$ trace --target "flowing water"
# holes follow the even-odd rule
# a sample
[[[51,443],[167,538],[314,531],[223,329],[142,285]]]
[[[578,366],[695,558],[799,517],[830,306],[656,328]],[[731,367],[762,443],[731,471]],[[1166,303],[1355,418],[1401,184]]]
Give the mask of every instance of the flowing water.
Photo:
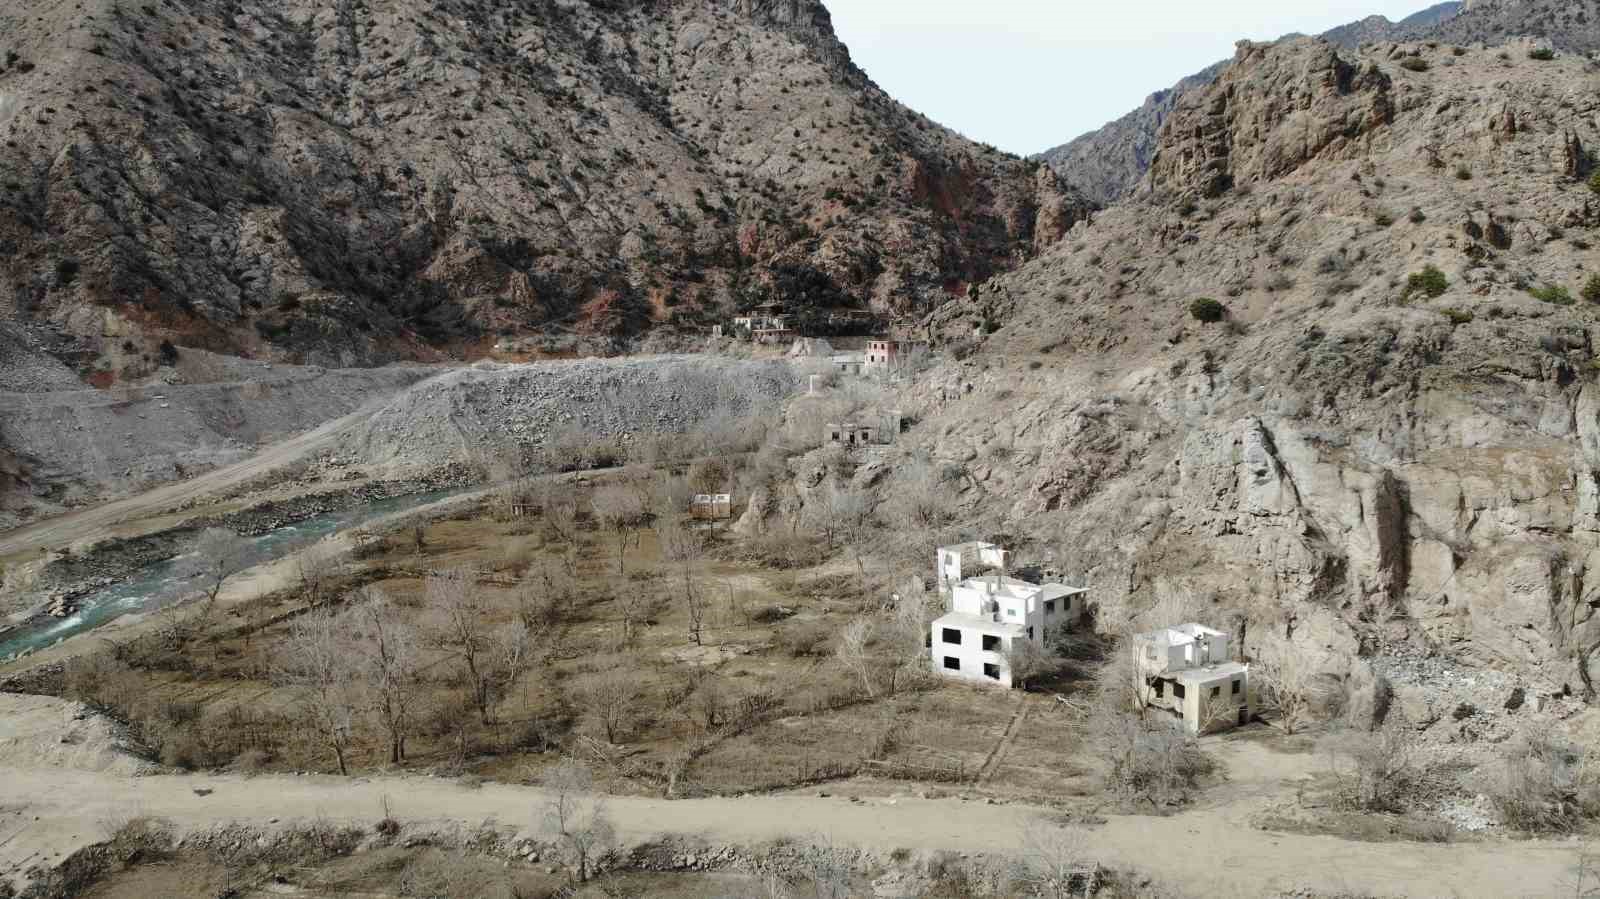
[[[195,580],[182,573],[188,557],[181,557],[149,565],[117,584],[80,598],[75,612],[65,618],[30,621],[0,636],[0,661],[6,661],[28,651],[47,647],[65,638],[88,631],[122,615],[150,611],[196,590]],[[279,559],[330,534],[358,526],[388,514],[416,508],[450,496],[460,491],[442,491],[391,498],[318,516],[250,538],[250,564],[255,565]]]

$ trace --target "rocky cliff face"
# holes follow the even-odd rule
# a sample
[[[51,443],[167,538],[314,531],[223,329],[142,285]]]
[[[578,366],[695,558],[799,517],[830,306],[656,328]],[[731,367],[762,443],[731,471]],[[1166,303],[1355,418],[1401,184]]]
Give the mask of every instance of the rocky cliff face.
[[[1586,90],[1586,62],[1418,44],[1382,45],[1356,53],[1304,38],[1272,46],[1246,45],[1219,82],[1178,104],[1141,194],[1079,226],[1041,258],[934,314],[927,326],[963,357],[903,400],[919,424],[911,448],[944,466],[978,532],[1039,535],[1035,550],[1090,581],[1110,621],[1135,621],[1171,604],[1288,640],[1336,669],[1357,654],[1378,665],[1419,652],[1518,678],[1540,696],[1579,688],[1572,654],[1600,637],[1600,390],[1596,385],[1599,279],[1591,286],[1593,246],[1600,241],[1600,201],[1586,184],[1600,103]],[[1225,321],[1202,325],[1188,310],[1202,296],[1226,306]],[[1445,284],[1415,278],[1434,265]]]
[[[1099,205],[1111,205],[1130,194],[1146,174],[1154,157],[1159,131],[1185,95],[1210,85],[1232,62],[1225,60],[1150,96],[1140,108],[1109,124],[1039,156],[1069,183]],[[1348,51],[1369,43],[1421,37],[1458,14],[1464,6],[1459,2],[1444,2],[1395,22],[1381,16],[1373,16],[1324,32],[1321,38]]]
[[[97,355],[87,372],[101,384],[142,376],[159,364],[159,341],[329,365],[471,353],[503,334],[627,336],[655,326],[696,328],[733,307],[773,298],[819,314],[839,307],[896,315],[1025,259],[1088,213],[1088,205],[1035,165],[980,148],[894,103],[853,66],[817,0],[634,2],[353,4],[200,2],[177,6],[53,0],[0,9],[0,311],[89,341]]]

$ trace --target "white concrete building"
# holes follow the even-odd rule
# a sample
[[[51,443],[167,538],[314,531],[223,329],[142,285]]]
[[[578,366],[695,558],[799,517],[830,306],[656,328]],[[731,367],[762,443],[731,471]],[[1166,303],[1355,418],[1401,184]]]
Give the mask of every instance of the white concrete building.
[[[1044,649],[1048,629],[1081,619],[1085,590],[1060,584],[1035,584],[1005,575],[1010,553],[993,544],[971,543],[938,549],[937,571],[940,587],[949,597],[946,613],[931,624],[930,646],[934,670],[944,676],[1011,687],[1012,678],[1004,655],[1022,640]],[[996,568],[988,574],[966,578],[967,566]]]
[[[1225,633],[1194,622],[1137,635],[1133,645],[1136,692],[1141,703],[1147,708],[1165,710],[1181,721],[1190,734],[1200,734],[1229,729],[1249,721],[1248,665],[1231,660],[1229,636]]]
[[[938,590],[942,593],[948,593],[953,586],[970,575],[987,568],[1007,570],[1010,560],[1009,552],[995,544],[975,541],[937,549],[936,565]]]

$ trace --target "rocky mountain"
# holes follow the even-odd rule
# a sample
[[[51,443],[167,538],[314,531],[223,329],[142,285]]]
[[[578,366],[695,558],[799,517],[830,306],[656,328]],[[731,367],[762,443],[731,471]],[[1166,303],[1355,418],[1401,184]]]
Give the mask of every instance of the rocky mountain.
[[[1069,184],[1096,203],[1104,206],[1120,201],[1128,194],[1147,170],[1156,148],[1156,139],[1161,127],[1181,97],[1189,91],[1210,84],[1227,65],[1225,60],[1180,81],[1173,87],[1151,94],[1139,108],[1100,128],[1038,156]]]
[[[1229,63],[1226,59],[1184,79],[1172,87],[1152,94],[1139,108],[1105,126],[1038,155],[1069,184],[1100,205],[1109,205],[1126,197],[1142,179],[1155,152],[1157,134],[1183,94],[1210,84]],[[1330,42],[1351,49],[1370,43],[1420,34],[1461,12],[1463,2],[1443,2],[1394,23],[1382,16],[1373,16],[1326,31],[1321,37]]]
[[[895,103],[852,64],[819,0],[589,0],[585,2],[414,0],[386,4],[201,0],[180,4],[49,0],[0,4],[0,318],[79,344],[75,367],[97,386],[143,377],[162,364],[161,343],[324,366],[477,354],[498,336],[541,334],[552,351],[656,328],[696,329],[733,308],[779,299],[824,326],[827,312],[904,313],[1012,266],[1050,244],[1090,210],[1047,169],[974,144]]]
[[[1600,4],[1593,0],[1473,0],[1462,14],[1430,28],[1414,30],[1409,36],[1462,44],[1481,43],[1487,45],[1501,44],[1516,38],[1537,38],[1556,48],[1579,53],[1589,53],[1600,49]]]
[[[1033,261],[934,313],[926,324],[959,358],[900,401],[918,425],[907,453],[930,460],[962,498],[954,517],[979,533],[1031,534],[1036,548],[1091,585],[1109,622],[1144,621],[1157,607],[1287,639],[1336,678],[1361,665],[1405,667],[1407,657],[1497,671],[1541,697],[1558,698],[1583,689],[1574,655],[1600,640],[1600,275],[1600,197],[1590,185],[1600,109],[1587,60],[1425,42],[1346,49],[1312,38],[1271,45],[1245,44],[1216,82],[1177,101],[1141,188]],[[1418,707],[1407,714],[1471,740],[1445,710]]]

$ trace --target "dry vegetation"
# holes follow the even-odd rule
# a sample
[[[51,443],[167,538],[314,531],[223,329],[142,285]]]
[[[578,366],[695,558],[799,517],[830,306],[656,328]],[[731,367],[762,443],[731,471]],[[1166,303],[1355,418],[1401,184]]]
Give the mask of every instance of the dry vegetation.
[[[897,577],[879,573],[878,516],[917,516],[932,502],[912,492],[877,510],[866,493],[833,486],[822,502],[831,515],[807,519],[789,532],[746,539],[690,520],[683,513],[688,496],[704,491],[748,490],[786,465],[783,450],[664,468],[656,474],[569,484],[531,477],[518,480],[479,510],[362,536],[354,560],[311,557],[299,587],[221,614],[203,600],[170,615],[171,627],[71,663],[63,691],[123,717],[161,761],[179,767],[354,772],[404,767],[513,781],[535,780],[562,757],[582,759],[607,791],[692,795],[776,789],[867,774],[971,787],[1023,701],[1037,703],[1016,739],[1031,744],[1023,767],[996,758],[984,786],[1041,797],[1091,790],[1076,708],[945,684],[930,675],[923,643],[938,600],[921,592],[890,596],[931,560],[933,544],[898,551],[920,565]],[[1056,675],[1055,690],[1083,689],[1075,672]]]

